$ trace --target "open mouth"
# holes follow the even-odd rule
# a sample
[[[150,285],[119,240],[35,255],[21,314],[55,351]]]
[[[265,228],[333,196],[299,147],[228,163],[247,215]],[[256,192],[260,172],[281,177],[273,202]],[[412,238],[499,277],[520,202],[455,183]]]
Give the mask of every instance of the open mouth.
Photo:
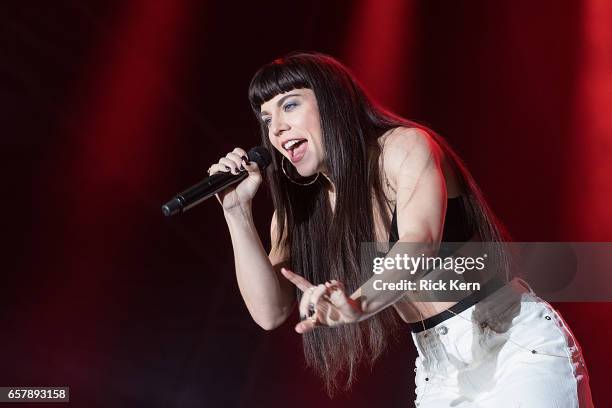
[[[308,142],[307,139],[293,139],[284,143],[282,147],[289,153],[289,157],[292,163],[296,163],[302,159],[305,154],[307,150],[307,146]]]

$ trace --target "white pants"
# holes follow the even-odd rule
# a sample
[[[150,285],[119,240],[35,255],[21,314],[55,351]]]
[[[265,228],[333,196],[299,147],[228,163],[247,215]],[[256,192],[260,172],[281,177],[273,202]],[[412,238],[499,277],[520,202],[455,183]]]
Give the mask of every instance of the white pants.
[[[496,408],[515,407],[529,408],[568,407],[593,407],[587,371],[578,343],[562,318],[548,303],[536,296],[528,285],[521,279],[514,278],[511,282],[471,307],[432,328],[412,335],[419,355],[416,360],[416,396],[415,404],[418,408],[441,407],[492,407]]]

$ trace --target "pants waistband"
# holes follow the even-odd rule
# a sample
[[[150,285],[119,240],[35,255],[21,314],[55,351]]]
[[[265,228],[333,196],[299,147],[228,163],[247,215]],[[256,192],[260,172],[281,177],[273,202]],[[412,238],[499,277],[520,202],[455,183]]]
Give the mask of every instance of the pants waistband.
[[[424,320],[408,324],[412,332],[417,333],[430,329],[452,317],[460,313],[474,305],[502,287],[507,283],[504,280],[497,276],[495,276],[483,284],[480,290],[469,295],[448,309],[441,312]]]

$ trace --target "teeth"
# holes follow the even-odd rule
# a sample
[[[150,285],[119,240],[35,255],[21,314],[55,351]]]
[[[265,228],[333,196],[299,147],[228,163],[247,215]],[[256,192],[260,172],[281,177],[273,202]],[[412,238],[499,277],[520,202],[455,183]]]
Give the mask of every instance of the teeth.
[[[303,140],[305,139],[293,139],[295,140],[291,140],[285,143],[283,146],[285,150],[291,149],[293,146]]]

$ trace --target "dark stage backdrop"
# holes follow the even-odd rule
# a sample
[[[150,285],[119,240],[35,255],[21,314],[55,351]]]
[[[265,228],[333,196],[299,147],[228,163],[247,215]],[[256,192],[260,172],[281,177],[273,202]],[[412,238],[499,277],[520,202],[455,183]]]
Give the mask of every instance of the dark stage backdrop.
[[[174,193],[200,179],[210,164],[236,146],[247,148],[260,142],[246,96],[249,79],[259,66],[293,49],[329,52],[350,66],[376,100],[402,115],[427,124],[447,138],[466,161],[495,210],[518,241],[611,241],[612,215],[608,209],[612,196],[611,173],[612,81],[612,3],[605,0],[565,1],[384,1],[380,0],[231,2],[184,0],[105,1],[3,2],[0,11],[1,124],[3,147],[3,275],[0,300],[0,385],[69,385],[75,407],[189,407],[288,406],[405,407],[413,402],[415,350],[407,329],[374,369],[365,368],[353,390],[330,401],[321,390],[321,383],[304,366],[300,338],[291,330],[298,316],[276,331],[265,332],[252,322],[236,288],[229,237],[219,205],[212,200],[181,216],[165,219],[159,206]],[[606,379],[612,359],[608,349],[610,334],[610,303],[557,304],[583,346],[596,405],[605,406],[612,396]],[[256,222],[266,245],[272,206],[265,187],[255,199]]]

